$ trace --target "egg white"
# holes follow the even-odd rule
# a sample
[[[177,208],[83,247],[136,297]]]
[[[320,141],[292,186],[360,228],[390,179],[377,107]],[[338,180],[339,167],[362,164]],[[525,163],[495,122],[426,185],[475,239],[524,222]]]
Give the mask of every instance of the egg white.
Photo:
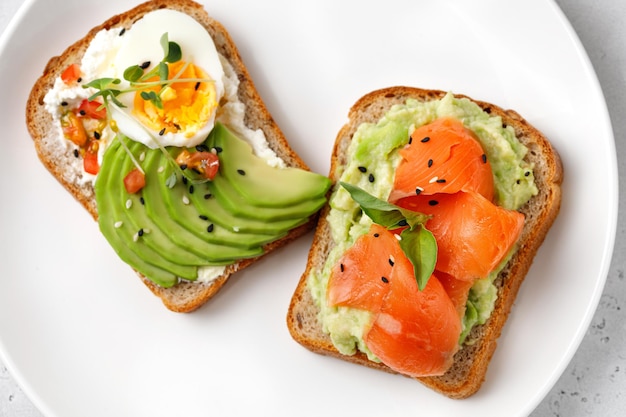
[[[145,62],[150,62],[150,66],[145,70],[148,71],[163,59],[163,50],[160,43],[161,36],[167,32],[169,41],[176,42],[181,48],[184,61],[190,62],[203,70],[213,79],[218,104],[224,93],[223,81],[224,73],[214,42],[206,30],[194,19],[183,13],[168,9],[161,9],[145,15],[122,35],[122,43],[112,63],[116,77],[122,80],[121,89],[128,88],[129,84],[123,77],[124,69],[134,65],[140,65]],[[190,138],[180,133],[168,132],[162,135],[142,123],[132,115],[134,94],[121,94],[118,98],[126,107],[111,106],[111,116],[115,121],[120,132],[132,139],[154,149],[158,146],[156,139],[163,146],[191,147],[203,142],[214,126],[216,109],[212,112],[207,123],[196,131]]]

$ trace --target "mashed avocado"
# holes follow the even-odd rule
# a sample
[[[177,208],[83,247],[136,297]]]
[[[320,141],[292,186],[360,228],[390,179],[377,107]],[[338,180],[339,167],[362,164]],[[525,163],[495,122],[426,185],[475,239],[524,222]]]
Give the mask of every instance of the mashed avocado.
[[[393,183],[396,168],[400,160],[398,152],[408,141],[411,132],[416,128],[442,117],[455,117],[476,134],[492,166],[497,204],[508,209],[517,209],[537,193],[531,165],[522,160],[528,151],[516,138],[512,127],[504,126],[500,117],[491,116],[470,100],[456,98],[450,93],[441,99],[425,102],[409,99],[404,104],[394,106],[376,123],[365,123],[359,126],[349,146],[347,163],[338,174],[341,181],[350,183],[381,199],[387,199]],[[358,237],[368,231],[372,222],[352,199],[344,188],[336,188],[330,200],[331,209],[328,218],[335,245],[322,270],[313,270],[308,279],[308,286],[319,309],[323,330],[329,334],[335,346],[342,354],[353,355],[357,349],[367,354],[370,360],[379,361],[367,348],[363,341],[363,333],[371,319],[371,313],[357,309],[342,307],[329,307],[326,303],[326,290],[331,269]],[[460,342],[462,343],[473,326],[484,323],[491,314],[497,294],[493,281],[497,275],[496,271],[489,276],[477,281],[470,291]]]

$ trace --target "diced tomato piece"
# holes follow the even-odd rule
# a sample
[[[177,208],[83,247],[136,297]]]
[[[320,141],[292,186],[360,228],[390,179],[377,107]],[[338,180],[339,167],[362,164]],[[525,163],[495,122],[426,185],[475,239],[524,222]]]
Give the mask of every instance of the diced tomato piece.
[[[210,152],[202,151],[200,152],[196,152],[191,155],[190,162],[190,166],[198,170],[203,174],[205,178],[209,179],[213,179],[217,173],[219,169],[219,160],[218,156]]]
[[[79,147],[83,147],[87,142],[87,135],[84,127],[81,120],[72,112],[68,112],[62,116],[61,120],[61,124],[64,135],[67,139],[71,141]]]
[[[137,168],[132,169],[124,178],[124,184],[125,188],[128,193],[133,194],[141,190],[145,185],[145,175]]]
[[[102,103],[95,101],[89,101],[88,99],[84,99],[79,106],[78,111],[81,116],[86,116],[93,119],[101,120],[106,118],[106,108],[102,107]]]
[[[181,166],[185,166],[198,172],[208,179],[213,179],[219,170],[219,159],[217,155],[211,152],[203,151],[199,151],[191,153],[185,149],[180,152],[175,161]]]
[[[61,77],[62,81],[66,84],[71,84],[77,81],[80,77],[80,66],[77,64],[72,64],[69,66],[62,72]]]
[[[83,162],[85,172],[95,175],[99,173],[99,166],[97,153],[91,152],[85,152],[84,157],[84,164]]]

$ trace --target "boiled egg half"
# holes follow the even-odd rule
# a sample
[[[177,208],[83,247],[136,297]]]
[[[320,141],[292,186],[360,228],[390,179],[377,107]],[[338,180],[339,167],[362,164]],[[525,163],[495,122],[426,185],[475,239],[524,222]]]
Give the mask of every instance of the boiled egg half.
[[[213,128],[218,105],[224,93],[223,77],[224,73],[214,42],[203,26],[186,14],[168,9],[162,9],[147,14],[122,35],[122,42],[112,64],[116,78],[123,80],[119,86],[121,90],[138,88],[138,90],[118,95],[118,99],[124,106],[110,105],[111,116],[120,132],[131,139],[142,143],[151,148],[162,146],[192,147],[202,143]],[[159,76],[143,80],[143,84],[133,86],[122,76],[127,68],[139,65],[147,74],[164,59],[164,51],[160,39],[166,33],[169,40],[180,46],[182,57],[178,62],[167,63],[169,83],[159,82]],[[159,95],[160,105],[143,98],[152,91]]]

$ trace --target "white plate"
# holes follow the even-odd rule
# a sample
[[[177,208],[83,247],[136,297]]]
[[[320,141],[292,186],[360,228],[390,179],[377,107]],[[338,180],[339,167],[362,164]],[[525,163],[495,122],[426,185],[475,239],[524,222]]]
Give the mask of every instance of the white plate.
[[[310,353],[291,340],[284,321],[291,294],[304,268],[310,234],[238,275],[214,300],[192,315],[169,313],[110,249],[90,217],[39,164],[24,124],[24,106],[29,89],[48,59],[109,16],[130,7],[128,0],[33,1],[22,8],[1,40],[0,75],[2,82],[0,176],[2,250],[0,254],[0,357],[27,394],[46,416],[91,416],[322,415],[524,416],[531,412],[557,380],[579,345],[599,300],[612,255],[617,215],[617,167],[610,120],[595,74],[574,32],[555,4],[550,0],[488,1],[428,1],[394,0],[366,3],[323,1],[210,1],[210,11],[232,34],[264,100],[297,151],[316,171],[327,173],[332,142],[352,103],[368,90],[400,84],[449,90],[516,109],[549,137],[562,156],[566,172],[562,211],[534,263],[506,325],[482,389],[473,398],[455,402],[423,388],[419,383]]]

